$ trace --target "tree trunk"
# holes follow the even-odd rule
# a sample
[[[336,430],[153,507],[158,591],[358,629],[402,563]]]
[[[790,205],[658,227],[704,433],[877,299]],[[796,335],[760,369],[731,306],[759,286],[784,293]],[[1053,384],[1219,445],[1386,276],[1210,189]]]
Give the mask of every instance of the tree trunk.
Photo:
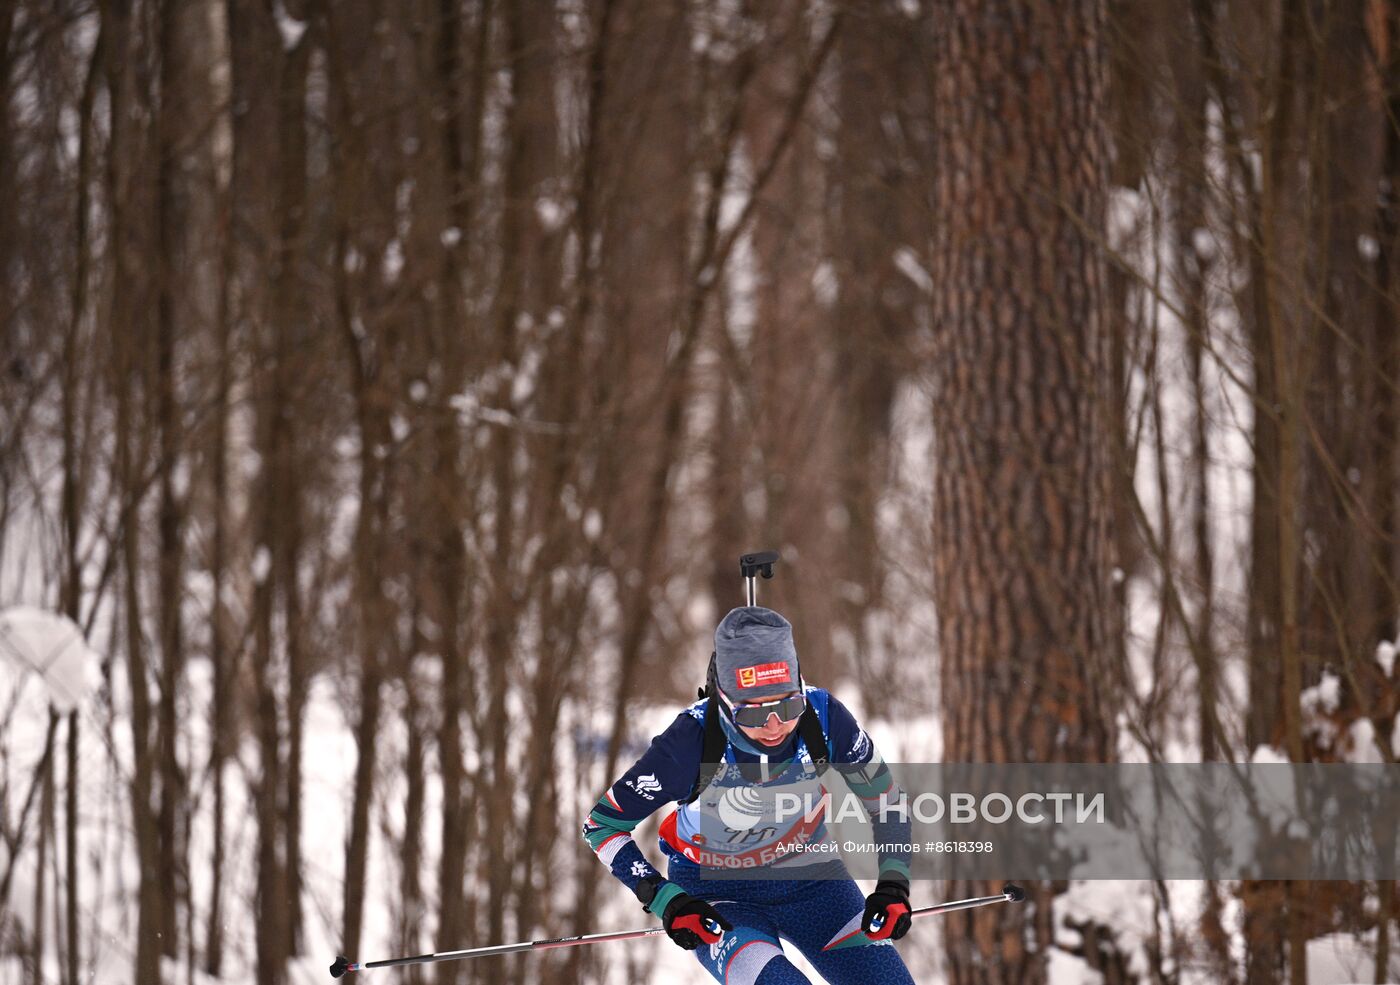
[[[491,345],[498,365],[519,366],[522,322],[532,322],[544,308],[556,274],[548,259],[549,239],[535,219],[535,203],[557,166],[553,136],[557,125],[554,104],[555,37],[552,5],[541,0],[505,4],[503,24],[511,91],[505,125],[505,152],[500,246],[501,264],[494,317],[496,336]],[[515,428],[495,428],[491,447],[493,506],[491,548],[493,563],[486,637],[488,675],[491,783],[486,799],[486,850],[483,860],[489,902],[487,934],[492,941],[502,939],[513,872],[502,860],[515,850],[510,749],[512,726],[506,699],[512,684],[507,669],[515,663],[514,640],[522,601],[516,510],[519,491],[516,461],[519,437]],[[486,958],[482,973],[488,981],[507,981],[502,957]],[[503,411],[511,411],[512,378],[507,374],[495,392],[494,401]]]
[[[942,221],[935,247],[934,283],[955,286],[939,294],[936,324],[942,343],[936,359],[935,598],[939,618],[945,760],[956,762],[1106,762],[1115,752],[1111,691],[1121,672],[1113,665],[1109,461],[1112,438],[1103,256],[1106,174],[1104,100],[1103,5],[1095,0],[1066,4],[994,2],[975,5],[948,1],[932,12],[942,64],[935,105],[939,161],[934,211]],[[971,910],[945,925],[953,985],[1044,983],[1052,930],[1049,891],[1033,891],[1029,908]]]
[[[385,625],[380,595],[380,569],[377,556],[378,540],[377,505],[382,492],[383,474],[374,454],[384,437],[377,421],[378,412],[363,405],[373,398],[363,392],[358,398],[361,404],[360,518],[357,522],[355,554],[355,577],[359,632],[360,674],[358,717],[354,730],[357,755],[351,798],[351,816],[343,900],[344,928],[343,944],[346,954],[359,954],[369,853],[369,820],[374,790],[375,764],[377,755],[383,669],[380,648]]]
[[[838,493],[842,530],[842,585],[822,584],[821,595],[840,597],[840,620],[853,642],[855,652],[838,654],[838,667],[856,667],[869,706],[888,705],[899,682],[868,660],[871,640],[867,639],[865,614],[880,607],[884,588],[877,506],[889,474],[889,438],[900,354],[916,318],[914,284],[895,266],[894,255],[911,247],[890,245],[927,242],[927,230],[915,228],[908,187],[910,182],[886,133],[889,114],[902,95],[895,70],[907,19],[892,8],[850,20],[838,41],[835,54],[838,80],[839,119],[835,146],[841,177],[831,237],[839,287],[831,328],[835,393],[839,400]]]
[[[34,985],[45,985],[44,971],[46,943],[45,937],[46,871],[49,867],[48,856],[54,824],[54,767],[51,753],[58,716],[50,710],[49,745],[41,765],[41,784],[40,807],[37,829],[31,953],[30,982]]]
[[[274,573],[265,569],[254,590],[253,620],[254,624],[253,657],[256,699],[255,719],[260,765],[253,787],[257,821],[256,964],[258,985],[282,985],[285,979],[286,880],[280,848],[282,827],[279,794],[281,789],[280,704],[277,691],[273,628],[275,588]],[[275,481],[265,481],[260,492],[268,510],[277,500],[278,490]],[[261,537],[255,564],[263,566],[267,540]],[[265,517],[260,525],[267,534],[269,523]],[[262,415],[269,413],[265,406]]]
[[[1394,640],[1400,608],[1400,504],[1396,501],[1400,483],[1400,293],[1400,178],[1400,104],[1400,6],[1392,1],[1385,5],[1389,55],[1382,80],[1386,101],[1382,172],[1384,189],[1378,197],[1377,218],[1379,249],[1376,264],[1376,301],[1370,358],[1377,377],[1369,410],[1368,459],[1378,478],[1372,487],[1374,499],[1367,507],[1375,520],[1368,571],[1372,583],[1367,596],[1373,601],[1367,628],[1372,641]],[[1394,723],[1389,721],[1380,741]]]
[[[203,970],[215,979],[221,975],[223,952],[223,869],[225,862],[225,827],[226,805],[225,770],[231,739],[230,716],[231,682],[234,677],[225,600],[227,573],[229,511],[228,436],[230,423],[232,373],[230,362],[232,347],[232,318],[229,308],[229,282],[232,278],[232,248],[227,240],[224,245],[224,274],[218,320],[217,350],[218,356],[212,462],[213,525],[209,564],[213,590],[213,607],[210,632],[211,693],[211,724],[209,770],[213,786],[210,883]]]
[[[79,134],[72,305],[64,343],[62,401],[63,439],[63,483],[62,500],[64,571],[61,608],[80,627],[83,588],[80,555],[80,540],[84,503],[83,486],[85,460],[78,404],[84,318],[88,315],[90,254],[89,217],[93,171],[92,143],[94,106],[106,43],[100,28],[85,75],[78,113]],[[80,730],[77,709],[68,715],[68,744],[65,817],[67,963],[65,985],[78,985],[81,959],[78,904],[82,879],[78,845],[79,784],[78,761]]]
[[[161,654],[157,738],[160,774],[158,820],[160,843],[160,870],[165,876],[166,893],[161,932],[162,956],[173,959],[179,956],[179,906],[188,900],[188,865],[183,853],[181,831],[185,784],[178,756],[178,700],[184,675],[182,507],[175,492],[175,474],[180,465],[183,441],[180,407],[176,395],[177,294],[189,280],[182,263],[189,245],[182,233],[188,216],[181,214],[178,168],[189,149],[183,130],[192,107],[185,102],[182,36],[178,28],[179,10],[176,0],[162,0],[159,6],[160,100],[156,121],[156,258],[156,425],[160,434],[157,568],[159,636]]]
[[[438,877],[438,936],[443,941],[461,940],[466,929],[465,884],[466,862],[471,843],[461,722],[468,674],[467,637],[462,630],[466,577],[462,503],[467,502],[461,457],[461,429],[450,397],[460,392],[465,376],[469,340],[464,329],[467,307],[462,296],[462,271],[474,225],[475,205],[480,192],[481,144],[492,11],[490,0],[479,5],[475,34],[471,102],[463,119],[460,4],[455,0],[439,0],[440,26],[437,66],[444,115],[443,142],[444,186],[458,239],[445,249],[440,286],[444,316],[440,343],[443,379],[434,396],[432,510],[436,527],[434,595],[440,603],[428,611],[439,628],[439,650],[442,663],[441,716],[436,734],[442,787],[442,829]],[[437,985],[458,985],[466,971],[458,964],[442,964],[437,972]]]
[[[406,669],[404,684],[408,696],[406,714],[408,733],[408,742],[404,763],[407,790],[404,805],[405,823],[400,854],[401,873],[399,891],[400,921],[397,945],[401,954],[421,954],[420,941],[426,915],[422,892],[420,874],[425,788],[425,730],[421,721],[422,713],[410,664]],[[406,985],[417,985],[421,981],[420,968],[415,965],[403,970]]]
[[[271,561],[281,533],[280,512],[285,494],[282,445],[284,438],[282,413],[285,352],[278,336],[268,340],[265,327],[255,350],[265,368],[258,386],[258,448],[263,460],[254,523],[256,545],[252,615],[255,721],[260,767],[253,785],[257,825],[256,949],[258,985],[281,985],[286,979],[288,905],[284,847],[283,804],[282,699],[280,693],[275,610],[282,569]]]
[[[301,901],[302,754],[303,722],[309,681],[300,576],[304,518],[302,486],[306,460],[301,439],[307,361],[306,357],[311,311],[304,268],[307,185],[306,88],[313,36],[307,31],[286,55],[278,95],[280,157],[276,190],[279,225],[272,288],[273,322],[276,339],[277,402],[275,409],[277,434],[271,466],[278,471],[281,494],[277,507],[274,555],[280,572],[277,581],[283,617],[287,675],[285,792],[278,792],[284,803],[284,860],[286,904],[285,946],[287,956],[300,954],[303,921]]]
[[[1197,670],[1198,728],[1201,761],[1216,761],[1220,750],[1217,715],[1218,691],[1217,655],[1213,646],[1215,589],[1214,550],[1211,533],[1209,414],[1205,375],[1206,357],[1212,345],[1207,288],[1212,271],[1211,252],[1196,242],[1208,227],[1209,178],[1206,159],[1207,127],[1207,95],[1199,41],[1192,20],[1186,19],[1172,34],[1173,45],[1169,53],[1174,69],[1176,113],[1173,125],[1174,208],[1171,218],[1176,261],[1175,285],[1184,317],[1183,327],[1192,397],[1191,445],[1189,453],[1192,539],[1196,604],[1193,655]]]
[[[133,425],[130,410],[134,385],[128,375],[133,372],[129,364],[123,364],[117,421],[119,472],[125,492],[123,542],[124,610],[128,684],[131,695],[131,729],[133,749],[133,766],[130,790],[139,869],[136,957],[136,981],[158,984],[163,980],[160,971],[160,927],[163,923],[161,887],[164,883],[159,865],[159,833],[153,801],[154,784],[151,742],[151,709],[144,635],[141,623],[140,562],[140,501],[138,472],[131,449]],[[129,348],[129,341],[117,344],[124,349]]]
[[[114,388],[116,392],[117,483],[122,492],[122,526],[119,534],[122,556],[124,641],[131,704],[132,771],[130,791],[139,874],[135,956],[135,981],[157,985],[162,981],[160,966],[160,928],[164,925],[159,858],[159,835],[153,799],[155,785],[148,667],[141,601],[141,506],[144,488],[142,477],[150,436],[137,430],[143,423],[138,410],[144,396],[145,354],[136,325],[135,310],[142,283],[135,254],[141,238],[136,226],[135,185],[141,135],[132,112],[133,84],[128,63],[132,14],[127,0],[116,0],[103,9],[103,34],[108,43],[104,53],[110,113],[107,188],[110,213],[108,242],[111,253],[114,282],[124,289],[113,291],[108,325],[114,356]]]
[[[1253,563],[1250,570],[1251,648],[1250,703],[1253,742],[1280,744],[1292,762],[1303,761],[1301,710],[1302,671],[1299,632],[1301,421],[1304,365],[1300,322],[1305,269],[1300,259],[1299,172],[1295,131],[1296,97],[1301,71],[1300,39],[1305,15],[1298,0],[1285,0],[1281,10],[1278,65],[1271,80],[1270,111],[1263,131],[1264,149],[1258,195],[1258,236],[1251,256],[1250,273],[1255,309],[1249,326],[1256,379],[1256,457],[1254,467],[1255,512],[1252,521]],[[1246,985],[1278,982],[1283,965],[1282,946],[1286,940],[1290,983],[1301,985],[1306,973],[1296,887],[1286,883],[1260,889],[1246,899]],[[1250,909],[1250,898],[1264,905]]]

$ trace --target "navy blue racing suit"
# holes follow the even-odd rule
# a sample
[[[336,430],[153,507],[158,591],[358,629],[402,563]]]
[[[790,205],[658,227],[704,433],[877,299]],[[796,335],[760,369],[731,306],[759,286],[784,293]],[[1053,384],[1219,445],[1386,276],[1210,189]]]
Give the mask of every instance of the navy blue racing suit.
[[[703,968],[724,985],[798,985],[809,981],[782,953],[780,938],[792,943],[831,985],[914,985],[892,941],[873,941],[860,930],[865,898],[835,853],[819,807],[795,815],[763,814],[748,795],[758,788],[770,799],[787,791],[792,799],[821,788],[800,730],[794,730],[782,747],[766,750],[747,740],[727,718],[721,719],[728,741],[723,760],[729,765],[695,801],[688,802],[700,771],[707,701],[701,700],[682,711],[664,733],[654,737],[646,753],[605,792],[588,816],[582,834],[602,862],[632,891],[643,878],[661,881],[647,909],[659,917],[681,892],[711,902],[735,927],[717,942],[694,951]],[[821,724],[831,763],[867,809],[879,845],[880,878],[908,879],[908,817],[886,809],[900,796],[888,768],[849,710],[822,688],[805,687],[805,695]],[[668,877],[663,881],[631,837],[636,826],[669,801],[679,806],[661,822],[659,847],[668,860]]]

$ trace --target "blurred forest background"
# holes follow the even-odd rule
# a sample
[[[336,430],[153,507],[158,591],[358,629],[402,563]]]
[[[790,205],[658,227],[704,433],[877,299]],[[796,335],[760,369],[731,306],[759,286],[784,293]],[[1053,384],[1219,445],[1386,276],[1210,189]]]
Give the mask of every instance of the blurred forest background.
[[[1395,657],[1400,354],[1400,3],[1376,0],[0,0],[0,606],[24,603],[68,614],[103,656],[90,700],[23,737],[21,707],[0,705],[0,981],[12,983],[318,981],[334,952],[364,959],[623,927],[644,919],[576,836],[583,812],[700,682],[714,620],[742,599],[737,554],[775,546],[785,559],[762,599],[792,618],[809,679],[838,689],[872,724],[886,758],[1008,761],[1385,760],[1400,753]],[[1307,983],[1310,941],[1346,934],[1386,982],[1400,910],[1393,883],[1142,885],[1133,907],[1064,907],[1070,886],[1038,886],[1029,905],[957,914],[900,945],[923,982]],[[671,981],[650,941],[404,970],[403,983]]]

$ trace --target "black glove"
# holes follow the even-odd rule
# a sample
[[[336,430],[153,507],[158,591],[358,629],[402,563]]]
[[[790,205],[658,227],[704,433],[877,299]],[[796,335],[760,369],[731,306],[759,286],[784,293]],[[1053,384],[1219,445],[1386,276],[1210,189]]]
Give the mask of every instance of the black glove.
[[[878,881],[875,891],[867,897],[862,924],[863,932],[873,940],[899,940],[909,931],[912,921],[909,900],[909,888],[906,882],[892,880]]]
[[[714,944],[720,940],[723,931],[733,930],[733,926],[709,903],[681,893],[666,906],[662,919],[667,934],[676,944],[687,950],[695,950],[703,944]],[[713,926],[719,926],[720,932],[714,931]]]

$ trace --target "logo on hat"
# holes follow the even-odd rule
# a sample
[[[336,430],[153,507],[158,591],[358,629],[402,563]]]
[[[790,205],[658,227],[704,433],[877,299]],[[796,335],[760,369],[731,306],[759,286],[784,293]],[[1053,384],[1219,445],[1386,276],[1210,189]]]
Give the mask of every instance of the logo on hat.
[[[782,683],[791,683],[791,672],[787,662],[774,662],[735,669],[737,685],[739,689],[748,689]]]

